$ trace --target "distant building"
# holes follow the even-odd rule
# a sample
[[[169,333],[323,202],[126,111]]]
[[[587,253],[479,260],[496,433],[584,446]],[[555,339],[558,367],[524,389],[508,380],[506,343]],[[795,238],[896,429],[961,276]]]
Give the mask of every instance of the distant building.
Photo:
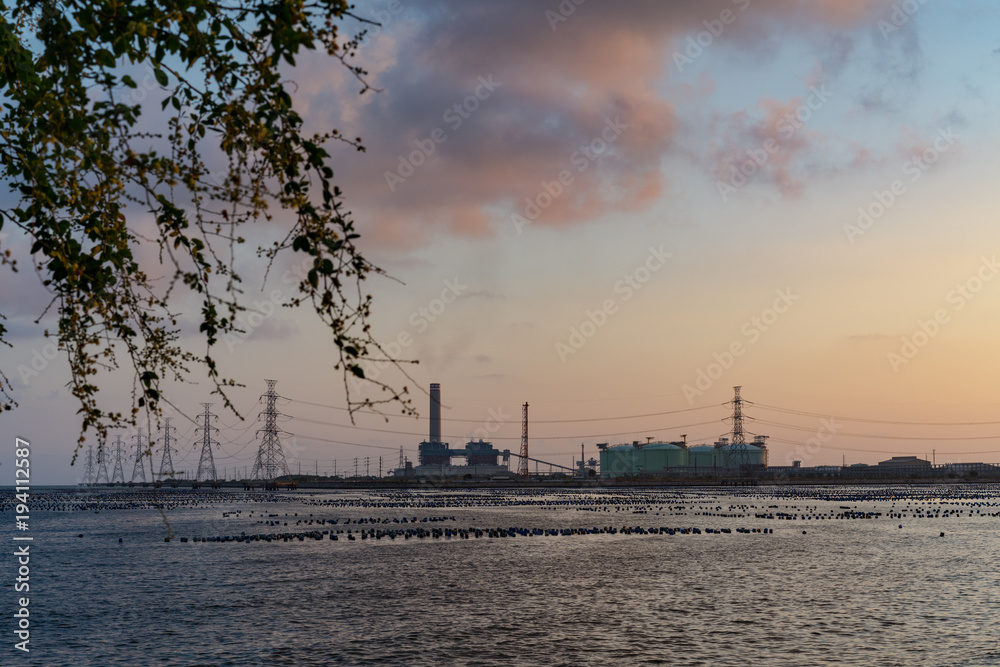
[[[990,464],[978,462],[969,462],[965,463],[948,463],[938,467],[947,473],[960,474],[967,474],[971,473],[980,474],[986,474],[994,476],[1000,474],[1000,467],[995,464]]]
[[[502,452],[494,448],[491,443],[481,439],[468,442],[463,449],[454,449],[446,442],[442,442],[440,410],[440,384],[433,382],[430,386],[430,405],[429,438],[418,445],[419,465],[414,467],[411,462],[404,462],[404,467],[394,469],[393,477],[412,478],[484,478],[510,475],[508,464],[509,450]],[[466,465],[452,465],[452,457],[465,457]],[[502,455],[504,463],[500,465],[499,460]]]
[[[886,461],[882,461],[877,464],[880,466],[891,466],[914,467],[918,466],[923,467],[931,467],[931,462],[926,460],[920,459],[915,456],[896,456]]]
[[[686,440],[671,442],[638,442],[613,446],[599,445],[601,478],[671,475],[707,475],[766,469],[768,463],[767,436],[755,436],[752,443],[731,443],[728,438],[722,438],[713,445],[704,444],[688,447]]]

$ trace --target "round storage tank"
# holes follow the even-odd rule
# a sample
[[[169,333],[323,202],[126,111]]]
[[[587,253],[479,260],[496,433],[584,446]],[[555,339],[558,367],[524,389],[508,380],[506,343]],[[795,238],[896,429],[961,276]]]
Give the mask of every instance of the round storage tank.
[[[668,471],[670,469],[689,465],[687,448],[673,443],[659,442],[653,442],[642,446],[638,449],[641,467],[643,471],[652,473]]]
[[[668,453],[668,465],[671,467],[685,467],[689,465],[689,454],[687,448],[679,445],[671,444]]]
[[[688,448],[689,458],[689,465],[698,469],[711,469],[725,466],[725,462],[724,457],[721,451],[712,445],[698,445]]]
[[[605,478],[613,478],[633,475],[637,474],[637,465],[635,459],[635,453],[633,445],[619,445],[602,450],[600,454],[601,476]]]
[[[724,457],[728,466],[733,467],[739,466],[744,462],[751,466],[760,467],[766,467],[767,463],[767,450],[752,444],[738,445],[730,444],[720,448],[724,453]],[[741,447],[746,449],[746,456],[744,461],[740,451]]]

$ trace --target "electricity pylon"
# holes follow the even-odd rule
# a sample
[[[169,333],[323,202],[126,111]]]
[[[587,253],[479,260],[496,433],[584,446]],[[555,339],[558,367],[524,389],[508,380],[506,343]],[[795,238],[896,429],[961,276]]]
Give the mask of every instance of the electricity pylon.
[[[202,448],[196,478],[197,481],[217,481],[217,474],[212,451],[212,445],[217,444],[212,440],[211,433],[213,429],[211,425],[212,418],[217,419],[217,416],[212,414],[209,409],[212,403],[201,403],[204,408],[204,412],[201,416],[202,420],[202,424],[199,428],[202,432]],[[219,429],[214,429],[217,433]]]
[[[263,397],[265,401],[265,410],[259,414],[264,417],[264,428],[256,432],[263,435],[250,479],[272,480],[281,475],[290,475],[279,437],[280,430],[277,426],[278,411],[276,409],[276,403],[278,396],[275,391],[276,380],[266,380],[268,391]]]

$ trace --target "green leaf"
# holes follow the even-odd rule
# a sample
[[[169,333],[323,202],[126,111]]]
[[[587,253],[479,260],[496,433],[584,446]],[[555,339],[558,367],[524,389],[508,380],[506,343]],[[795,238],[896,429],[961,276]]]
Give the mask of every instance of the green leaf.
[[[115,67],[115,60],[113,55],[105,49],[100,49],[95,52],[94,57],[96,61],[99,65],[110,69]]]
[[[219,4],[195,0],[135,2],[0,2],[0,177],[16,198],[5,214],[28,238],[41,284],[51,291],[59,329],[53,342],[68,354],[70,390],[77,399],[83,435],[134,424],[139,408],[157,405],[159,374],[184,381],[199,374],[208,377],[226,405],[231,403],[222,390],[239,384],[221,376],[211,355],[190,353],[191,334],[212,349],[249,304],[233,258],[248,256],[248,272],[262,279],[267,267],[250,265],[243,225],[254,224],[254,240],[261,233],[261,261],[284,262],[280,255],[307,253],[306,276],[294,271],[300,291],[285,300],[291,306],[311,304],[346,362],[337,368],[346,377],[366,377],[358,363],[371,343],[369,297],[359,288],[366,275],[376,270],[351,242],[353,227],[323,144],[338,133],[308,134],[282,68],[298,59],[340,55],[326,49],[333,45],[350,50],[338,29],[351,3],[339,1],[312,3],[272,1]],[[104,368],[130,367],[138,390],[131,414],[106,412],[96,401]],[[149,245],[178,260],[152,276],[142,270],[132,250],[148,231]],[[201,319],[180,326],[178,313],[201,305]],[[163,106],[161,126],[144,122],[158,102]],[[11,403],[0,372],[0,412]],[[152,227],[125,211],[148,209]],[[0,266],[14,260],[0,247]],[[360,77],[365,72],[348,64],[348,71]],[[406,404],[405,388],[393,398]],[[95,89],[116,93],[94,97]]]

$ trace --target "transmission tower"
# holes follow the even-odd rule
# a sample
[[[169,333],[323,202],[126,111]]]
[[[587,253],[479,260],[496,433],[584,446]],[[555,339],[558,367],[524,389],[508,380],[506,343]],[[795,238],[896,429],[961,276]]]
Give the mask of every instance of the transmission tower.
[[[279,437],[280,432],[277,426],[277,419],[279,414],[276,408],[276,403],[278,396],[274,389],[276,384],[276,380],[266,380],[268,391],[263,397],[265,401],[265,410],[259,415],[264,417],[264,428],[258,431],[258,435],[263,432],[261,443],[250,479],[273,480],[279,476],[290,474],[287,465]]]
[[[98,463],[96,481],[97,484],[108,484],[110,480],[109,480],[106,462],[106,457],[104,456],[106,448],[105,446],[100,446],[97,453]]]
[[[83,479],[83,485],[90,485],[94,483],[95,479],[95,473],[93,459],[93,446],[88,446],[86,457],[86,467]]]
[[[165,420],[163,440],[163,450],[161,462],[161,466],[159,475],[161,479],[174,476],[174,472],[171,455],[171,436],[170,431],[172,427],[170,424],[171,418],[168,416]]]
[[[522,414],[522,436],[518,469],[517,475],[523,477],[529,477],[528,461],[529,452],[528,445],[528,403],[523,403]]]
[[[744,402],[740,395],[741,386],[734,386],[734,398],[731,402],[733,406],[733,414],[732,419],[733,423],[729,465],[743,471],[747,470],[751,464],[749,452],[745,439],[743,424],[744,417],[742,410]]]
[[[204,412],[201,416],[202,420],[202,424],[199,428],[202,432],[202,448],[196,478],[197,481],[217,481],[217,476],[212,449],[213,442],[211,435],[212,430],[219,431],[211,426],[211,420],[219,418],[212,414],[209,409],[212,403],[201,403],[204,408]]]
[[[139,426],[138,431],[136,436],[134,436],[136,453],[134,465],[132,473],[131,482],[135,482],[137,476],[141,478],[142,483],[146,484],[146,479],[144,469],[142,463],[142,457],[144,452],[143,443],[143,428]]]
[[[119,482],[124,483],[125,482],[122,459],[123,454],[121,434],[116,436],[115,449],[115,460],[113,472],[111,479],[111,483]]]
[[[401,469],[404,469],[405,467],[404,450],[402,446],[400,447],[399,458],[399,466],[397,466]]]

